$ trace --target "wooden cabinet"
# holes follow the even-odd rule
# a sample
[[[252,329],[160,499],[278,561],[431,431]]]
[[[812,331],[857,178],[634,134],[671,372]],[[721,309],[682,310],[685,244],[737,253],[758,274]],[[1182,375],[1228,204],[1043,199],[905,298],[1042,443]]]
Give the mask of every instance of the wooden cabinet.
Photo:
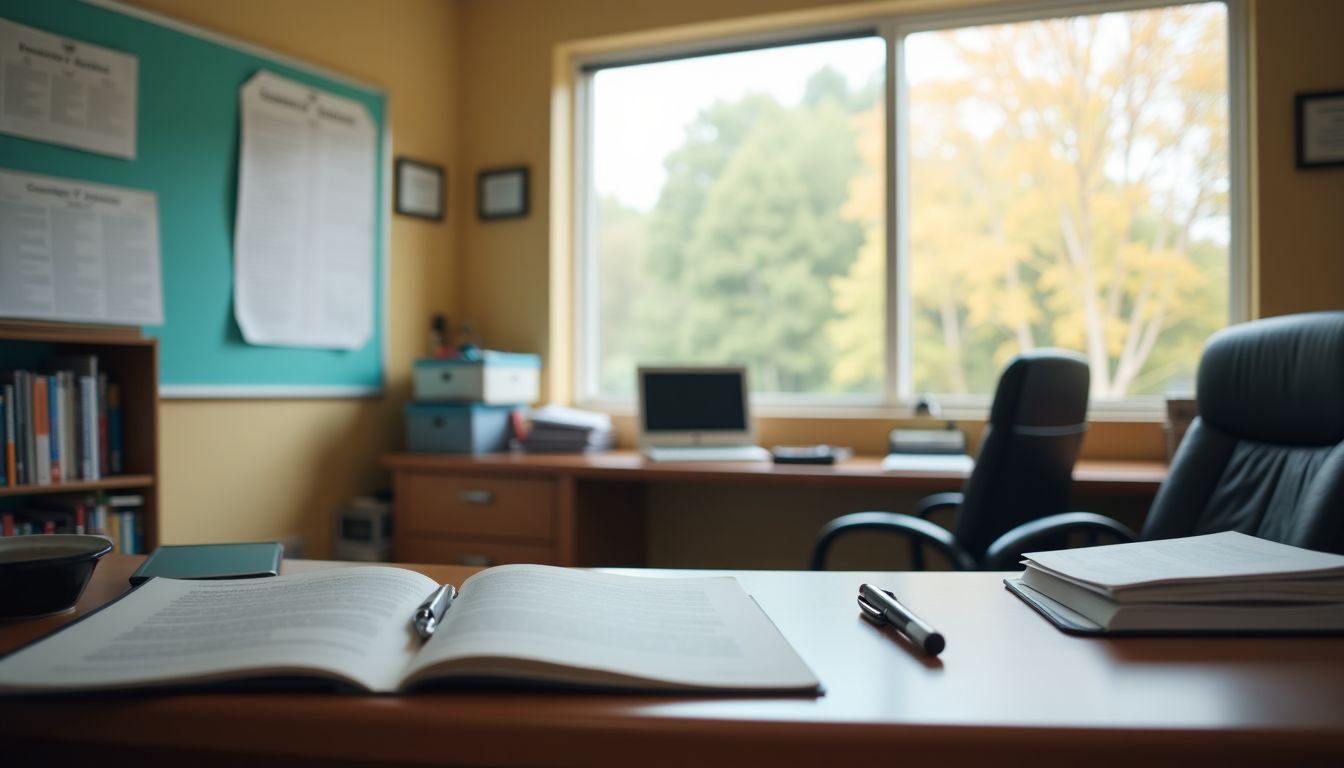
[[[99,371],[116,384],[120,395],[122,471],[114,475],[104,472],[98,480],[68,480],[44,484],[30,483],[0,486],[0,512],[21,510],[51,502],[99,495],[139,496],[139,551],[151,551],[159,541],[158,488],[158,340],[141,336],[139,329],[5,320],[0,322],[0,369],[25,369],[38,372],[48,371],[51,358],[79,355],[96,355]]]
[[[395,494],[397,508],[394,541],[396,558],[405,561],[489,565],[511,562],[558,563],[556,548],[557,515],[556,484],[554,480],[481,476],[467,473],[408,471],[397,474]]]

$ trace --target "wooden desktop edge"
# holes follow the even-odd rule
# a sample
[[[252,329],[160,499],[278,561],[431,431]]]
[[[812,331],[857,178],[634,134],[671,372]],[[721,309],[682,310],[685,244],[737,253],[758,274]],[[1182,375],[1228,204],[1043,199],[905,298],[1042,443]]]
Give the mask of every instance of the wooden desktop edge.
[[[468,470],[478,474],[549,476],[564,476],[579,479],[637,480],[654,482],[775,484],[951,490],[967,478],[966,472],[939,470],[881,470],[881,457],[857,456],[833,465],[792,465],[765,463],[713,462],[651,462],[633,451],[620,450],[581,454],[533,454],[518,452],[467,454],[393,453],[383,456],[383,466],[400,471],[441,471]],[[1127,460],[1079,460],[1074,471],[1074,486],[1082,492],[1133,495],[1152,495],[1167,476],[1167,464],[1159,461]]]
[[[1331,764],[1344,754],[1344,727],[1194,730],[1153,724],[1077,727],[1064,722],[1031,726],[992,724],[971,712],[959,722],[885,722],[863,718],[790,723],[765,704],[759,715],[726,720],[694,714],[703,706],[693,697],[605,696],[483,692],[403,697],[334,696],[329,694],[193,693],[19,702],[15,707],[0,699],[0,737],[11,756],[50,759],[75,756],[115,763],[125,757],[142,765],[175,764],[201,756],[207,764],[306,765],[339,759],[342,765],[450,764],[625,765],[637,754],[646,766],[675,765],[692,759],[704,765],[715,765],[888,760],[894,744],[909,760],[930,760],[944,766],[981,765],[995,755],[1031,756],[1034,766],[1183,765],[1196,753],[1222,765],[1260,764],[1279,759],[1301,764]],[[141,556],[109,555],[100,565],[94,581],[71,614],[0,626],[0,653],[90,612],[120,594]],[[443,733],[456,733],[451,749],[435,756],[413,757],[398,739],[432,724]],[[1166,640],[1096,646],[1100,652],[1159,662],[1189,657],[1190,651],[1164,651]],[[1223,654],[1292,671],[1284,656],[1243,643]],[[402,565],[442,580],[461,579],[478,569],[469,567]],[[1317,663],[1339,658],[1340,645],[1298,645]],[[350,564],[286,560],[285,573]],[[688,708],[687,715],[658,716],[658,709]],[[1227,694],[1248,694],[1244,677]],[[1003,574],[961,574],[968,578],[997,578]],[[335,741],[354,752],[336,754]]]

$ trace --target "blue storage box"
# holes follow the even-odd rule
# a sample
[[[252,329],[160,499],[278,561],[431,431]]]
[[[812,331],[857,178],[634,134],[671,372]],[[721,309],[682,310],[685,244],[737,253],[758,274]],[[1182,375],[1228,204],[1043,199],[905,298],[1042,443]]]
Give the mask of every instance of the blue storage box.
[[[413,403],[406,406],[407,449],[412,452],[483,453],[505,450],[511,433],[510,418],[513,406],[497,406],[478,403],[446,404],[428,403]]]

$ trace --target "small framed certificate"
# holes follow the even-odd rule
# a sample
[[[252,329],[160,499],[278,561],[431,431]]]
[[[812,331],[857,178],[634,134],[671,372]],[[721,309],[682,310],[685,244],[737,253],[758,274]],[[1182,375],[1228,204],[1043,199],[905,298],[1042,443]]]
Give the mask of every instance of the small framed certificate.
[[[1335,166],[1344,166],[1344,90],[1299,93],[1295,96],[1296,114],[1296,164],[1298,168],[1309,168]]]
[[[528,169],[524,166],[510,168],[490,169],[481,171],[478,177],[478,217],[482,220],[513,218],[526,216],[528,212]]]
[[[395,162],[395,211],[399,214],[437,221],[442,221],[444,214],[444,202],[445,172],[442,166],[400,157]]]

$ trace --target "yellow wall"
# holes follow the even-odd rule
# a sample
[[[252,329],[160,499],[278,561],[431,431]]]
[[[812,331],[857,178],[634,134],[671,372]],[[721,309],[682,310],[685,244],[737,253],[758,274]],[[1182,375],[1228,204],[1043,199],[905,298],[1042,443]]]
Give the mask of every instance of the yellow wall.
[[[1300,91],[1344,89],[1344,56],[1339,35],[1344,29],[1344,4],[1335,0],[1260,0],[1254,20],[1256,125],[1257,129],[1260,269],[1258,314],[1265,316],[1344,307],[1344,168],[1301,170],[1294,168],[1294,94]]]
[[[308,556],[327,556],[331,514],[352,496],[366,494],[387,482],[377,463],[382,452],[401,447],[400,404],[408,398],[410,361],[422,351],[431,314],[454,311],[456,256],[451,233],[457,207],[442,224],[397,216],[391,218],[391,251],[389,255],[388,397],[375,399],[243,401],[163,401],[161,409],[161,530],[164,543],[245,540],[302,535]],[[458,5],[442,0],[227,0],[134,0],[141,7],[340,72],[389,91],[394,153],[447,166],[450,203],[468,197],[456,155],[458,67],[453,42],[458,35]]]

